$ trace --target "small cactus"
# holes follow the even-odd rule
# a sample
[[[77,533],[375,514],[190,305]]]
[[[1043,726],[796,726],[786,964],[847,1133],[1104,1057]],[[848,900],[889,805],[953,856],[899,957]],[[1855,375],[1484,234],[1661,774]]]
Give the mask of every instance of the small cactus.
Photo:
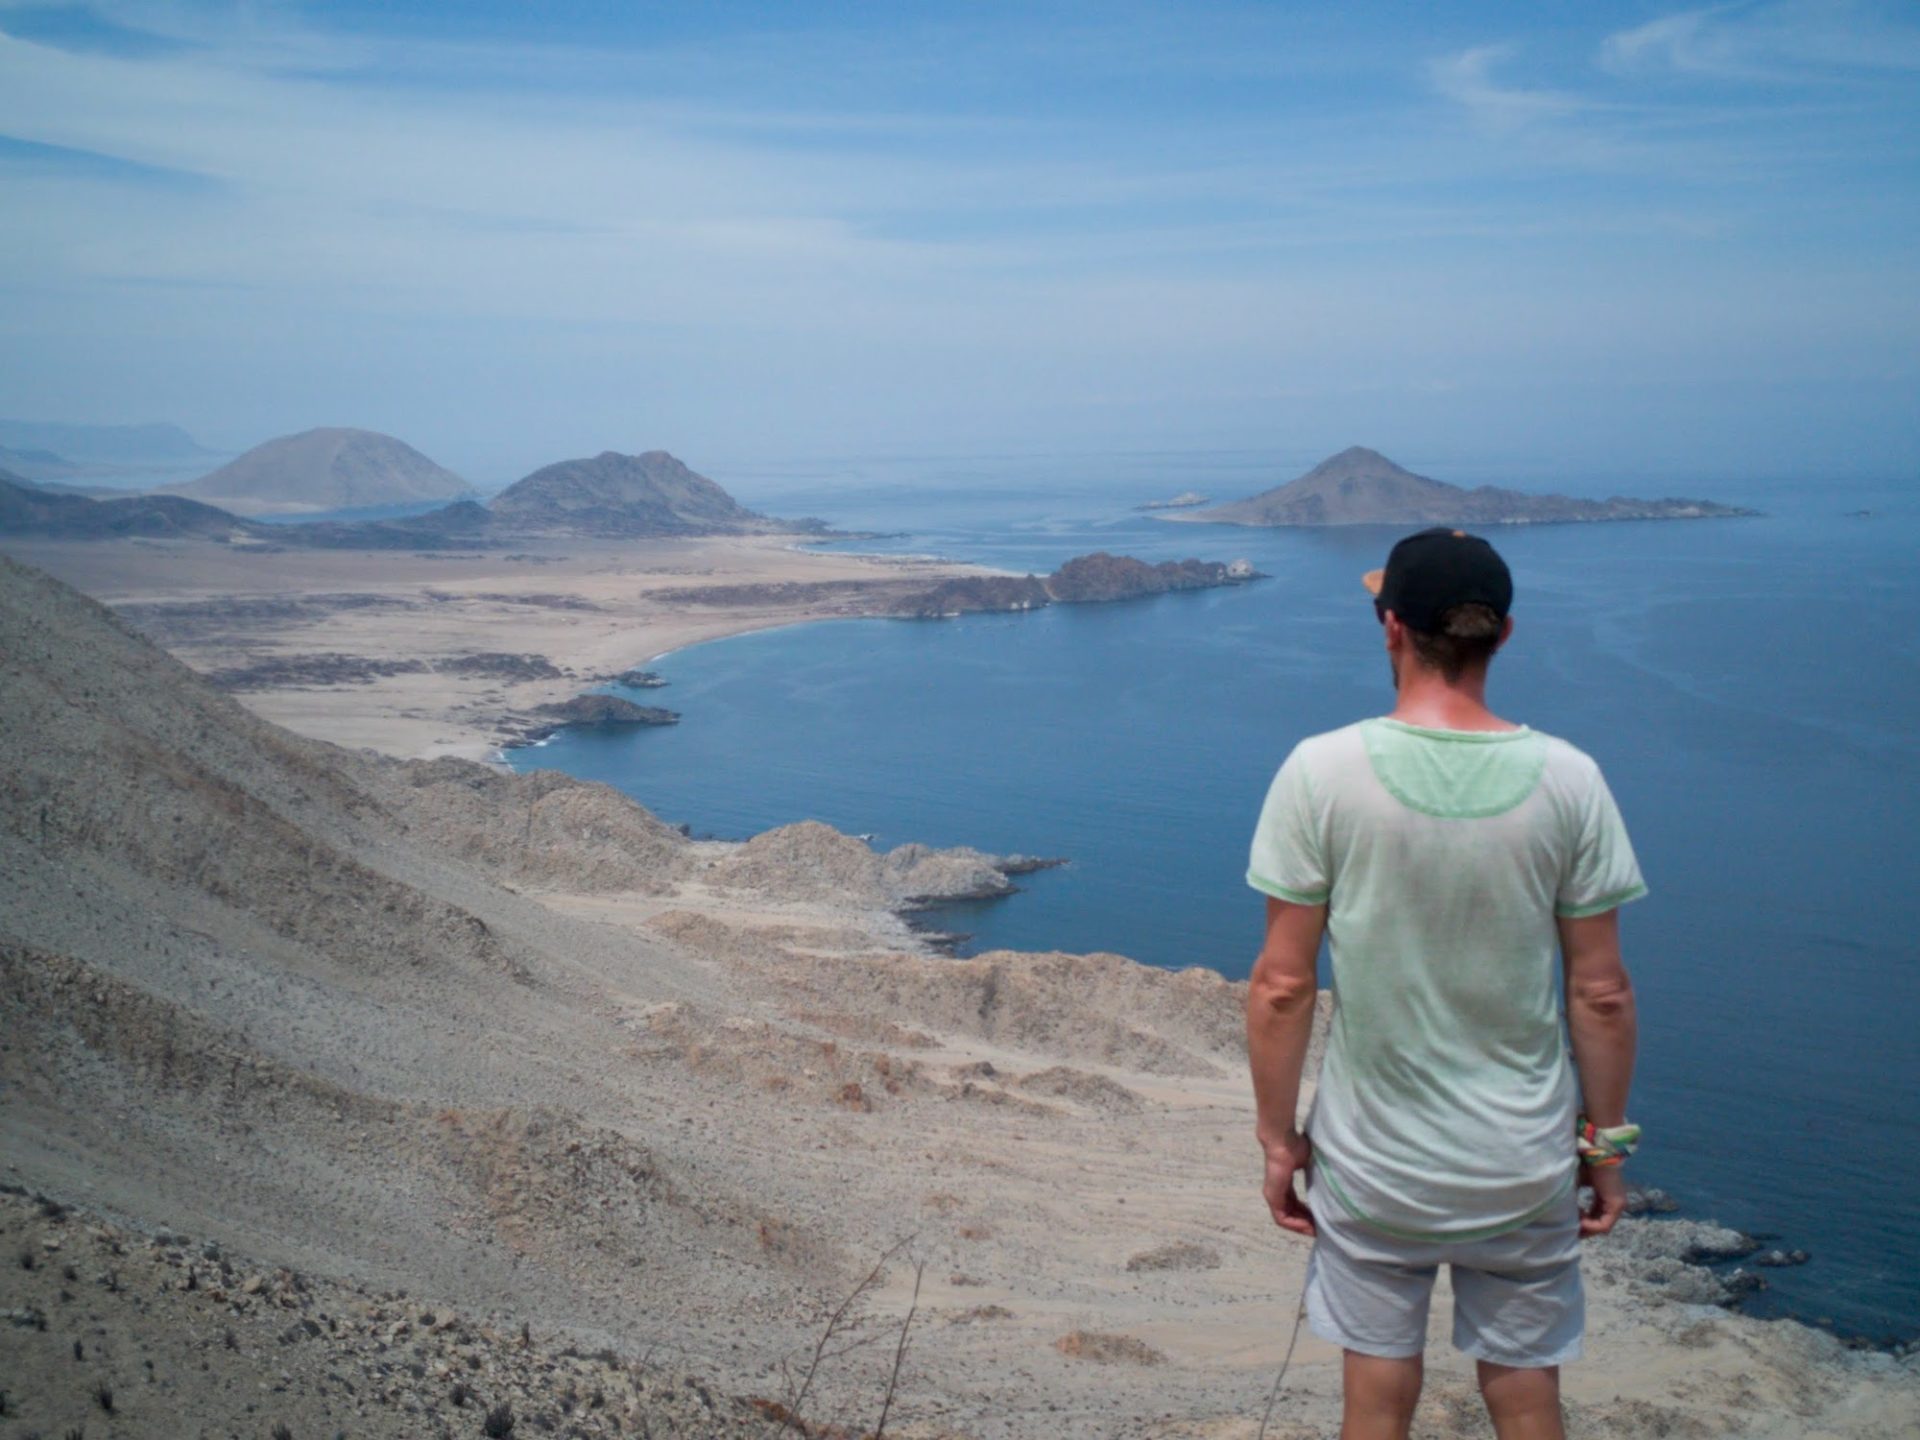
[[[516,1422],[510,1403],[504,1401],[487,1411],[483,1422],[482,1433],[490,1440],[505,1440],[513,1434]]]

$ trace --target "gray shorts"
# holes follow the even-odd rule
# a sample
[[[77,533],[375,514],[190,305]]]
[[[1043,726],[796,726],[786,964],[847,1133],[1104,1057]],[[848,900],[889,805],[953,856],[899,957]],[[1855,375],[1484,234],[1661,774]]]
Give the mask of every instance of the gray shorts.
[[[1306,1289],[1307,1317],[1314,1334],[1345,1349],[1374,1357],[1401,1358],[1424,1352],[1431,1292],[1440,1263],[1449,1264],[1454,1297],[1453,1344],[1473,1358],[1522,1369],[1554,1366],[1579,1358],[1584,1327],[1584,1293],[1580,1275],[1577,1202],[1571,1192],[1546,1215],[1507,1235],[1467,1243],[1422,1242],[1397,1239],[1354,1218],[1324,1187],[1309,1200],[1318,1233],[1309,1262]]]

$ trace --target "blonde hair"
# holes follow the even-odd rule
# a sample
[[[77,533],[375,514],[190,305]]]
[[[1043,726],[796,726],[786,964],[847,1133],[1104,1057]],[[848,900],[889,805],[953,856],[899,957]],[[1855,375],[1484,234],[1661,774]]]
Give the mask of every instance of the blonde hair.
[[[1415,651],[1423,665],[1439,671],[1449,683],[1456,683],[1467,670],[1485,667],[1497,648],[1503,626],[1501,618],[1486,604],[1471,602],[1451,607],[1441,614],[1439,628],[1434,632],[1408,631]]]

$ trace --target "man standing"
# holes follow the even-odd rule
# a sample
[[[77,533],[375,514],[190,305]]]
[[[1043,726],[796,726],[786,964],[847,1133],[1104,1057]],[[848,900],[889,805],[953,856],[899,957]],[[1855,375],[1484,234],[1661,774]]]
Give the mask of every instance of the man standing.
[[[1407,1437],[1421,1385],[1430,1291],[1439,1264],[1450,1264],[1455,1299],[1453,1344],[1476,1359],[1481,1389],[1500,1440],[1562,1437],[1557,1366],[1578,1355],[1585,1316],[1577,1242],[1611,1230],[1625,1205],[1619,1165],[1638,1140],[1624,1115],[1635,1051],[1636,1007],[1618,945],[1617,906],[1647,893],[1615,804],[1594,761],[1567,743],[1493,715],[1484,701],[1489,663],[1511,632],[1511,574],[1485,539],[1436,528],[1400,540],[1383,570],[1368,574],[1398,696],[1392,713],[1301,741],[1272,781],[1252,845],[1248,882],[1268,897],[1266,937],[1248,989],[1247,1026],[1268,1206],[1280,1227],[1314,1238],[1304,1303],[1314,1333],[1344,1348],[1344,1440]],[[1328,935],[1336,1002],[1321,1080],[1304,1134],[1296,1126],[1296,1106],[1315,1005],[1317,953]],[[1564,964],[1566,1025],[1561,1024],[1553,969],[1556,947]],[[1581,1215],[1575,1185],[1591,1185],[1595,1199]]]

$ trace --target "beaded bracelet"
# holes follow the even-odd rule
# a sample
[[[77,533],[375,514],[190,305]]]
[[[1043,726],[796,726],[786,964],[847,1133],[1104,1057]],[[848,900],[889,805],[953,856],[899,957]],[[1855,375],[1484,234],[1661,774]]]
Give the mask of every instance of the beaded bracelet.
[[[1640,1126],[1630,1123],[1609,1127],[1597,1127],[1582,1115],[1576,1128],[1576,1145],[1581,1161],[1591,1168],[1619,1167],[1637,1149],[1641,1134]]]

